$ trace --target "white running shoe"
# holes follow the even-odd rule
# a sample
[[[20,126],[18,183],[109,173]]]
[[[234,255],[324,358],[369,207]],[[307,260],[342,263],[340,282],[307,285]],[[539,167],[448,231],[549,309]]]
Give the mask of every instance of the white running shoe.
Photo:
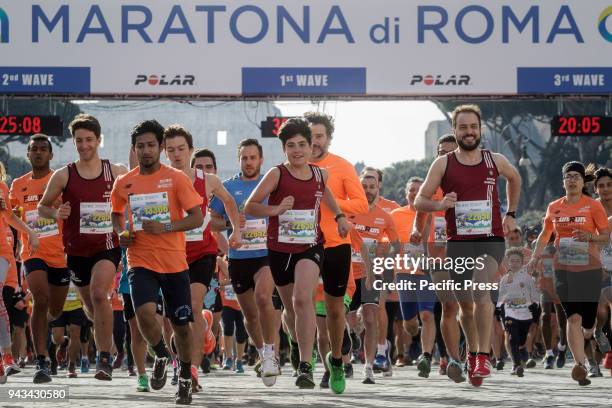
[[[276,381],[276,377],[280,374],[280,365],[275,355],[273,353],[269,354],[264,354],[261,366],[261,377],[264,384],[269,387],[274,385]]]

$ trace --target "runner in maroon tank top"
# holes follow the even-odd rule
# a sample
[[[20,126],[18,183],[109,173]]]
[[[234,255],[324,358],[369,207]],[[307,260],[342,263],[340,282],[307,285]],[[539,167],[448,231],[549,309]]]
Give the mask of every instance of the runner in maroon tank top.
[[[112,346],[113,320],[113,311],[107,296],[114,280],[121,254],[117,237],[112,228],[110,196],[116,177],[127,172],[125,166],[115,165],[99,158],[98,150],[101,140],[101,128],[97,119],[90,115],[78,114],[69,126],[80,159],[53,173],[38,207],[39,213],[43,217],[63,220],[63,239],[68,267],[72,272],[72,280],[77,287],[88,318],[94,322],[95,341],[99,355],[95,378],[101,380],[112,380],[112,372],[110,351]],[[57,209],[52,206],[61,197],[63,204]]]
[[[490,285],[494,280],[498,265],[504,254],[504,233],[516,229],[515,212],[519,201],[521,182],[520,175],[503,155],[479,148],[481,136],[481,112],[477,105],[461,105],[452,112],[452,124],[458,145],[457,150],[436,159],[432,165],[415,203],[416,210],[428,212],[446,210],[447,258],[453,259],[455,270],[451,271],[451,278],[462,283],[462,289],[455,292],[461,311],[461,323],[466,337],[469,354],[467,368],[469,382],[475,386],[481,385],[482,379],[490,375],[489,353],[491,346],[490,338],[493,319],[494,305],[491,301]],[[507,179],[508,211],[502,221],[496,181],[500,175]],[[473,269],[458,269],[460,258],[477,260]],[[435,201],[431,198],[440,186],[445,195],[442,201]],[[467,280],[482,285],[472,290],[470,286],[466,286]]]
[[[269,217],[267,232],[268,257],[274,281],[285,307],[284,320],[293,339],[297,339],[300,357],[296,386],[303,388],[314,388],[313,369],[310,363],[315,336],[316,323],[313,299],[313,293],[317,285],[323,258],[323,238],[320,226],[320,206],[323,201],[335,215],[338,226],[338,232],[343,238],[348,234],[350,227],[346,217],[341,212],[331,192],[326,186],[327,172],[316,166],[308,164],[312,150],[311,133],[307,122],[302,119],[289,119],[281,128],[279,132],[287,162],[273,168],[267,173],[246,202],[245,213],[255,217]],[[262,204],[267,197],[269,204]]]
[[[185,232],[187,260],[189,267],[191,298],[194,320],[191,324],[193,335],[193,344],[202,344],[205,322],[202,313],[203,303],[216,267],[217,244],[211,232],[210,215],[207,208],[210,197],[216,196],[223,202],[234,231],[240,231],[239,213],[235,202],[216,175],[207,173],[202,170],[190,167],[190,158],[193,152],[193,136],[181,125],[174,124],[166,128],[164,132],[164,139],[165,153],[170,161],[173,168],[183,171],[192,181],[196,190],[203,198],[201,206],[202,211],[205,216],[203,225],[199,228]],[[197,392],[201,388],[199,384],[197,368],[202,360],[202,354],[201,347],[192,347],[192,366],[191,370],[193,391]],[[240,235],[232,233],[229,238],[229,245],[233,248],[239,247]]]

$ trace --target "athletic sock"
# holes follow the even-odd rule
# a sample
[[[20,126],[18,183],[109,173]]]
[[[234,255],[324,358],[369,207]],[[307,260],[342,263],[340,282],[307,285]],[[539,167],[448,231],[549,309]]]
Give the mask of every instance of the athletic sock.
[[[179,374],[180,378],[185,379],[191,379],[191,361],[184,362],[179,360],[179,367],[180,365]]]
[[[388,346],[386,342],[383,344],[378,344],[377,347],[377,354],[382,355],[384,355],[385,354],[387,350],[387,346]]]
[[[554,356],[553,350],[551,349],[547,349],[546,353],[546,357],[553,356]]]
[[[163,336],[158,343],[158,344],[152,347],[154,351],[156,356],[159,358],[167,358],[171,357],[166,347],[163,338]]]

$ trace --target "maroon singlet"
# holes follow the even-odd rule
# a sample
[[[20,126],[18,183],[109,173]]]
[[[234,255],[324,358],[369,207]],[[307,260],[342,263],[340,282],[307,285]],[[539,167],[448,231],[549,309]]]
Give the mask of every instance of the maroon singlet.
[[[204,172],[200,169],[196,169],[195,172],[194,188],[203,198],[201,209],[205,219],[206,226],[202,235],[202,240],[196,241],[187,241],[186,246],[187,262],[191,263],[206,255],[216,255],[217,251],[217,243],[211,232],[210,216],[208,213],[208,199],[206,195],[206,184]]]
[[[296,179],[283,164],[276,166],[280,171],[280,175],[277,187],[270,195],[268,201],[268,205],[279,205],[286,196],[294,196],[294,202],[292,210],[315,210],[316,244],[297,244],[278,242],[279,228],[279,216],[269,217],[267,229],[267,243],[268,249],[285,253],[298,253],[303,252],[312,246],[323,242],[323,235],[319,224],[320,218],[320,206],[323,195],[325,191],[325,184],[320,168],[314,165],[309,165],[312,175],[311,179],[305,180]]]
[[[62,194],[63,202],[70,202],[71,214],[63,223],[63,241],[66,255],[88,257],[97,253],[118,247],[118,237],[114,232],[93,234],[80,232],[80,221],[81,215],[80,211],[81,203],[109,203],[110,212],[110,198],[114,180],[109,160],[102,160],[102,172],[96,179],[84,179],[79,175],[75,162],[68,164],[69,179]]]
[[[452,192],[457,193],[457,201],[474,201],[489,200],[492,204],[491,234],[458,235],[457,230],[455,209],[451,208],[446,211],[445,216],[447,227],[447,240],[468,240],[489,237],[504,237],[497,185],[498,171],[490,151],[483,149],[481,162],[476,165],[464,165],[459,162],[454,152],[447,154],[447,166],[440,186],[445,194]]]

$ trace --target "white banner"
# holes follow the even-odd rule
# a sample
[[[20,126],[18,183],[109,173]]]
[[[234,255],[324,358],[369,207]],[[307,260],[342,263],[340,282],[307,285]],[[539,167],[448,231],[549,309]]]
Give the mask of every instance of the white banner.
[[[568,0],[563,2],[544,0],[485,1],[429,0],[339,0],[333,1],[243,0],[147,0],[90,1],[86,0],[0,0],[0,94],[270,96],[289,97],[309,95],[328,96],[506,95],[525,94],[608,94],[612,92],[612,8],[610,0]]]

